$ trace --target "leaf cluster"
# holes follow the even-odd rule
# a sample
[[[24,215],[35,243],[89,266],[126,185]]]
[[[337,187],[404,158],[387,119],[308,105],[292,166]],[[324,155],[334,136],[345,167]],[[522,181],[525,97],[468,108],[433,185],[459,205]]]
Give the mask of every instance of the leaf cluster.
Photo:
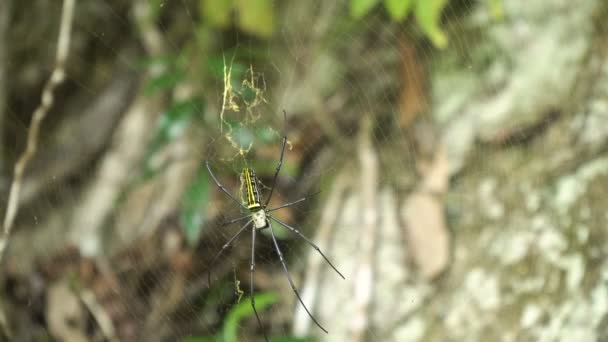
[[[447,37],[440,27],[441,13],[447,4],[448,0],[350,0],[350,15],[354,18],[361,19],[381,3],[394,21],[400,22],[406,19],[410,13],[415,17],[417,24],[423,32],[433,43],[437,47],[442,48],[447,45]]]

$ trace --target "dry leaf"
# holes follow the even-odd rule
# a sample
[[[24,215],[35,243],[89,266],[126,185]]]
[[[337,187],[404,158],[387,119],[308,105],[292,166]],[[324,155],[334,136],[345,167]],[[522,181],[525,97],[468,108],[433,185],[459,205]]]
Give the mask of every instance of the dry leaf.
[[[416,118],[427,110],[427,102],[425,90],[426,84],[426,77],[424,68],[417,55],[415,44],[404,36],[400,48],[402,60],[402,79],[403,85],[400,96],[399,109],[400,114],[399,121],[400,127],[405,128],[409,127]]]

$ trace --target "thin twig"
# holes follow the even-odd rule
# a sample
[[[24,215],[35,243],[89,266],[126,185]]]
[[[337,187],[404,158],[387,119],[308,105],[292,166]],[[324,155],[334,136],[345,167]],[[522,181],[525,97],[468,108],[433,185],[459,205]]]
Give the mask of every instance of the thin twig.
[[[64,0],[55,62],[55,66],[49,79],[44,87],[40,104],[35,111],[32,118],[28,132],[26,149],[15,164],[13,181],[10,189],[6,213],[4,220],[2,233],[0,233],[0,262],[6,248],[12,227],[18,210],[19,196],[24,172],[27,165],[36,152],[40,128],[43,120],[46,116],[54,101],[54,89],[65,79],[65,64],[69,49],[70,35],[74,9],[75,4],[75,0]]]
[[[7,207],[3,224],[3,228],[0,234],[0,263],[4,254],[18,209],[20,190],[25,169],[27,165],[36,152],[41,123],[46,116],[54,101],[54,89],[65,79],[65,63],[68,55],[71,29],[75,4],[75,0],[65,0],[63,4],[55,64],[53,71],[43,90],[41,102],[35,111],[31,120],[30,127],[28,132],[26,149],[15,164],[14,175],[9,194]],[[0,327],[10,339],[10,332],[3,307],[0,307]]]

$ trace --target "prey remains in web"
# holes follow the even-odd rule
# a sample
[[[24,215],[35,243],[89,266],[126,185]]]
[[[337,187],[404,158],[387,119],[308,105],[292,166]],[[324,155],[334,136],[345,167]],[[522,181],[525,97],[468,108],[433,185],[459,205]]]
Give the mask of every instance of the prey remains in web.
[[[263,74],[255,72],[252,65],[247,70],[246,75],[239,84],[239,76],[233,73],[234,55],[228,66],[224,58],[223,78],[224,86],[224,90],[222,94],[222,106],[219,114],[220,120],[220,129],[229,144],[239,152],[234,156],[239,156],[244,157],[252,148],[254,142],[250,142],[245,146],[233,136],[233,126],[226,118],[226,113],[231,112],[236,113],[244,110],[246,121],[254,122],[258,120],[260,116],[260,107],[268,102],[264,96],[266,89],[266,82]]]
[[[250,271],[250,298],[252,307],[258,323],[264,334],[265,340],[269,341],[255,306],[254,291],[255,251],[256,234],[257,230],[269,229],[273,244],[285,274],[294,293],[302,306],[316,325],[327,334],[328,332],[313,316],[304,303],[293,281],[274,233],[272,223],[279,224],[305,241],[317,251],[340,277],[345,278],[328,259],[317,245],[297,229],[274,217],[271,213],[277,210],[293,206],[306,201],[309,197],[304,197],[292,202],[289,202],[274,208],[267,208],[275,188],[277,178],[281,169],[287,140],[286,131],[286,114],[283,110],[284,121],[283,134],[280,155],[268,195],[264,202],[258,186],[260,183],[253,169],[247,167],[243,169],[242,174],[246,194],[245,203],[240,201],[220,183],[212,172],[208,160],[206,166],[213,180],[219,189],[223,192],[247,214],[243,216],[224,222],[223,226],[243,221],[247,221],[232,238],[228,240],[210,262],[211,267],[224,251],[246,230],[250,228],[252,236]],[[208,280],[210,284],[210,268],[209,266]]]

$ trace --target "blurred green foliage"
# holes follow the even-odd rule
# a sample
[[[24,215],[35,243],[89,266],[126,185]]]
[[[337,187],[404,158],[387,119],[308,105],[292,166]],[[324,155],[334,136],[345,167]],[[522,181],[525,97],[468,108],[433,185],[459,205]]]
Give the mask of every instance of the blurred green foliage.
[[[232,308],[227,316],[221,333],[222,339],[225,342],[238,342],[238,328],[242,320],[254,316],[254,312],[249,300],[244,300],[239,303],[233,308]],[[273,293],[260,293],[254,295],[257,310],[261,312],[273,304],[278,300],[277,296]]]
[[[386,10],[394,21],[403,21],[412,10],[417,23],[426,36],[431,40],[436,47],[442,48],[447,45],[447,38],[445,34],[441,29],[439,25],[442,12],[446,5],[448,0],[354,0],[350,0],[350,13],[353,18],[360,19],[370,12],[375,6],[382,2]]]
[[[202,111],[204,107],[204,101],[201,94],[195,94],[183,99],[174,99],[164,113],[160,116],[155,133],[148,147],[144,160],[144,167],[143,180],[148,179],[156,175],[159,169],[167,165],[156,165],[155,159],[169,143],[183,134],[192,123],[202,124],[203,120]],[[151,96],[163,92],[169,94],[182,82],[196,83],[195,75],[191,75],[188,54],[183,54],[152,57],[139,62],[140,67],[156,70],[161,72],[153,73],[154,77],[150,78],[144,86],[144,95]],[[205,219],[206,207],[210,196],[209,181],[206,171],[201,168],[188,187],[183,196],[180,217],[181,225],[188,243],[193,244],[197,241]],[[172,161],[164,161],[169,164]]]
[[[200,0],[200,8],[201,14],[212,27],[225,28],[232,24],[232,17],[236,18],[236,26],[243,31],[262,38],[269,38],[275,31],[275,18],[272,0]],[[423,32],[438,49],[447,46],[447,37],[440,27],[441,15],[449,0],[350,0],[350,14],[352,18],[361,19],[378,5],[382,4],[392,19],[397,22],[403,21],[412,13],[418,25]],[[493,16],[497,18],[502,17],[502,8],[499,0],[487,0]]]
[[[366,15],[373,8],[381,1],[379,0],[351,0],[350,5],[350,13],[353,18],[359,19]]]
[[[238,328],[243,320],[254,316],[254,313],[248,297],[247,299],[240,302],[233,307],[228,314],[221,330],[216,336],[211,336],[191,337],[184,340],[183,342],[238,342]],[[257,311],[261,312],[273,304],[278,300],[277,296],[273,293],[260,293],[254,295]],[[294,342],[298,342],[311,341],[288,337],[277,338],[271,341]]]
[[[447,45],[447,37],[439,26],[442,11],[447,3],[447,0],[416,0],[416,4],[414,9],[414,13],[418,24],[423,31],[433,43],[437,47],[442,48]]]
[[[162,91],[172,90],[176,85],[185,80],[187,75],[186,70],[186,56],[182,55],[168,55],[166,56],[155,56],[144,59],[138,63],[138,68],[143,69],[151,69],[162,70],[158,73],[154,73],[154,76],[148,80],[144,87],[144,94],[150,96]]]
[[[415,0],[385,0],[384,5],[387,11],[391,17],[394,21],[400,21],[404,19],[409,13]]]
[[[202,120],[201,110],[203,105],[203,99],[199,97],[193,97],[174,102],[170,106],[160,118],[154,136],[149,146],[145,157],[144,180],[156,174],[158,167],[153,165],[152,160],[163,147],[183,133],[187,127],[195,120]]]
[[[502,4],[502,0],[488,0],[488,4],[490,11],[491,14],[494,19],[502,19],[504,15],[504,12]]]
[[[201,167],[193,181],[187,189],[183,196],[180,217],[181,225],[184,231],[187,242],[191,245],[193,245],[198,241],[203,224],[206,218],[206,209],[210,195],[210,181],[208,173],[206,169]]]
[[[209,56],[206,63],[207,69],[209,76],[213,77],[215,80],[224,81],[224,68],[226,64],[226,59],[222,56]],[[239,63],[233,62],[231,65],[230,81],[233,87],[237,87],[248,69],[244,65]],[[228,51],[226,54],[229,55]]]
[[[236,13],[236,24],[239,29],[250,34],[263,38],[268,38],[274,33],[275,21],[272,0],[225,0],[221,1],[215,0],[201,0],[200,8],[202,17],[214,27],[225,28],[231,24],[232,13]]]
[[[271,341],[274,342],[312,342],[316,341],[316,340],[310,337],[302,337],[302,338],[290,336],[284,336],[286,337],[281,337],[271,338]]]

